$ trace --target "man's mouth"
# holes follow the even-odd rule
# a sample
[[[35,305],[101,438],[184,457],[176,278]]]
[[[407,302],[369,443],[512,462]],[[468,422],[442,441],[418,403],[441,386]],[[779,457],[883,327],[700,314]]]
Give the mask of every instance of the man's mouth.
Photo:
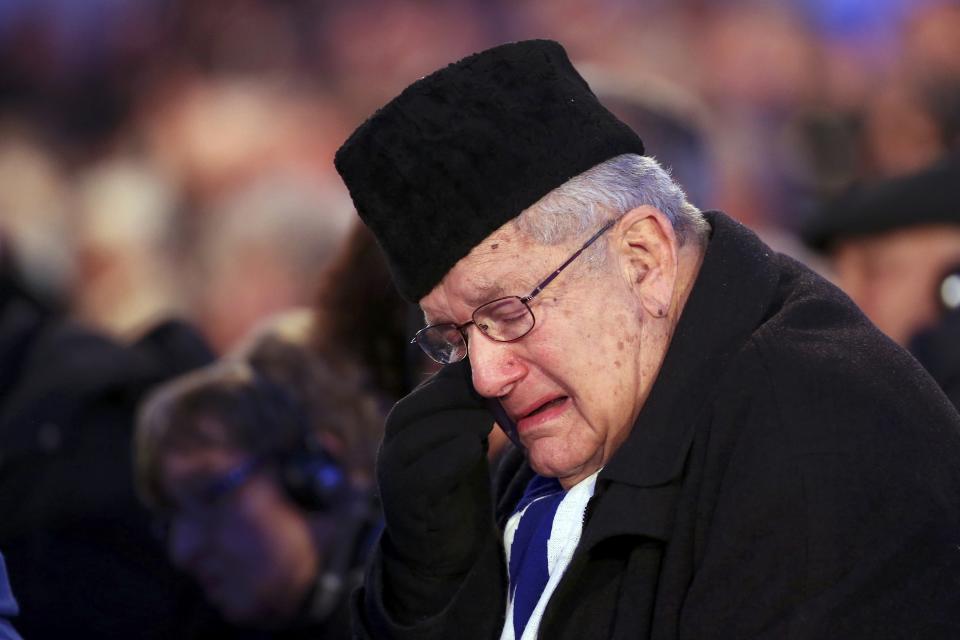
[[[568,396],[561,396],[545,403],[536,408],[532,411],[525,415],[522,419],[533,417],[551,408],[560,404],[566,400]]]
[[[565,411],[567,402],[570,400],[569,396],[560,396],[546,401],[536,406],[532,409],[520,415],[517,420],[517,424],[518,430],[528,429],[550,420],[559,415]]]

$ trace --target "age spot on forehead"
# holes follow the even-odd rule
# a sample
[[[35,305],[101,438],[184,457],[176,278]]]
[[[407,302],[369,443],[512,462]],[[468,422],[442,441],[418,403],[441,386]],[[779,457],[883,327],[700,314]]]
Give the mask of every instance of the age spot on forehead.
[[[620,351],[624,350],[624,343],[622,340],[618,340],[617,343],[617,349]]]
[[[619,360],[615,360],[614,363],[615,368],[621,368],[621,363]]]

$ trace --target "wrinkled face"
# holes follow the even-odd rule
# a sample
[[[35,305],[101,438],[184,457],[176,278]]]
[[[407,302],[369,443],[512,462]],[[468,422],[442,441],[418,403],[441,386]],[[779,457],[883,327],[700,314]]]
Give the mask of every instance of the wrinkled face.
[[[580,257],[530,303],[537,322],[529,334],[517,341],[508,343],[491,341],[472,325],[467,329],[468,351],[475,389],[484,397],[497,398],[517,425],[519,438],[528,451],[530,464],[539,474],[559,478],[567,488],[600,468],[628,435],[656,371],[644,356],[644,334],[641,308],[609,244],[597,249],[608,253],[607,263],[593,268],[586,263],[593,250]],[[503,295],[525,296],[586,240],[578,237],[566,245],[545,247],[525,239],[508,224],[495,232],[458,263],[420,303],[428,324],[447,322],[465,323],[477,306]]]
[[[170,522],[169,552],[174,563],[197,579],[208,598],[229,621],[269,625],[290,617],[296,612],[312,583],[318,560],[308,523],[303,513],[285,496],[272,475],[264,469],[255,470],[245,481],[213,501],[202,497],[212,484],[249,459],[249,454],[233,450],[204,449],[184,452],[170,452],[164,458],[161,470],[163,486],[177,507]]]
[[[917,332],[936,323],[941,312],[938,306],[937,289],[946,270],[960,263],[960,227],[953,225],[931,225],[899,230],[860,239],[852,239],[839,246],[833,258],[838,283],[880,329],[901,345],[906,345]]]

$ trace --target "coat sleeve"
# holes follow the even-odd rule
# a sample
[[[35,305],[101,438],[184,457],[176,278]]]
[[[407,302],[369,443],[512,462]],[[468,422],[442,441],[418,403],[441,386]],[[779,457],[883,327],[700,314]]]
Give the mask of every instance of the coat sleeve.
[[[945,397],[917,363],[899,348],[870,341],[871,354],[848,348],[838,349],[797,339],[787,345],[755,340],[726,384],[714,418],[713,431],[721,441],[725,434],[738,434],[717,447],[725,451],[721,479],[712,490],[716,492],[713,512],[705,517],[699,545],[700,563],[684,607],[698,615],[687,617],[680,637],[715,638],[959,638],[960,632],[960,421]]]
[[[360,640],[439,640],[456,637],[466,640],[490,640],[499,637],[502,630],[506,603],[506,566],[498,533],[494,530],[490,534],[473,567],[456,587],[452,598],[442,610],[433,615],[411,623],[397,619],[390,609],[390,589],[402,589],[405,579],[404,568],[393,563],[384,551],[382,538],[370,561],[364,585],[353,594],[352,602],[354,637]],[[393,572],[390,580],[385,580],[385,573]]]

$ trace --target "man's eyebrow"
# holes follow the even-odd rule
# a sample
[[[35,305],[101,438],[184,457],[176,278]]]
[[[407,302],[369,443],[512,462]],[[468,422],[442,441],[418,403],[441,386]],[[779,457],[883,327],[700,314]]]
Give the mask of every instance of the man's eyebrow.
[[[506,296],[505,290],[502,284],[498,282],[482,281],[478,281],[471,286],[471,293],[463,295],[463,300],[467,305],[475,308],[489,302]],[[445,317],[433,318],[427,311],[423,311],[423,315],[426,327],[434,324],[453,323],[456,321]]]
[[[475,285],[471,288],[471,293],[464,295],[464,301],[467,305],[475,308],[493,300],[504,297],[504,290],[501,284],[491,282],[489,283],[482,283]],[[455,323],[455,320],[444,317],[434,318],[425,310],[423,314],[425,326],[448,323]]]
[[[472,286],[472,292],[464,297],[465,302],[475,307],[505,296],[503,285],[497,282],[482,282]]]

